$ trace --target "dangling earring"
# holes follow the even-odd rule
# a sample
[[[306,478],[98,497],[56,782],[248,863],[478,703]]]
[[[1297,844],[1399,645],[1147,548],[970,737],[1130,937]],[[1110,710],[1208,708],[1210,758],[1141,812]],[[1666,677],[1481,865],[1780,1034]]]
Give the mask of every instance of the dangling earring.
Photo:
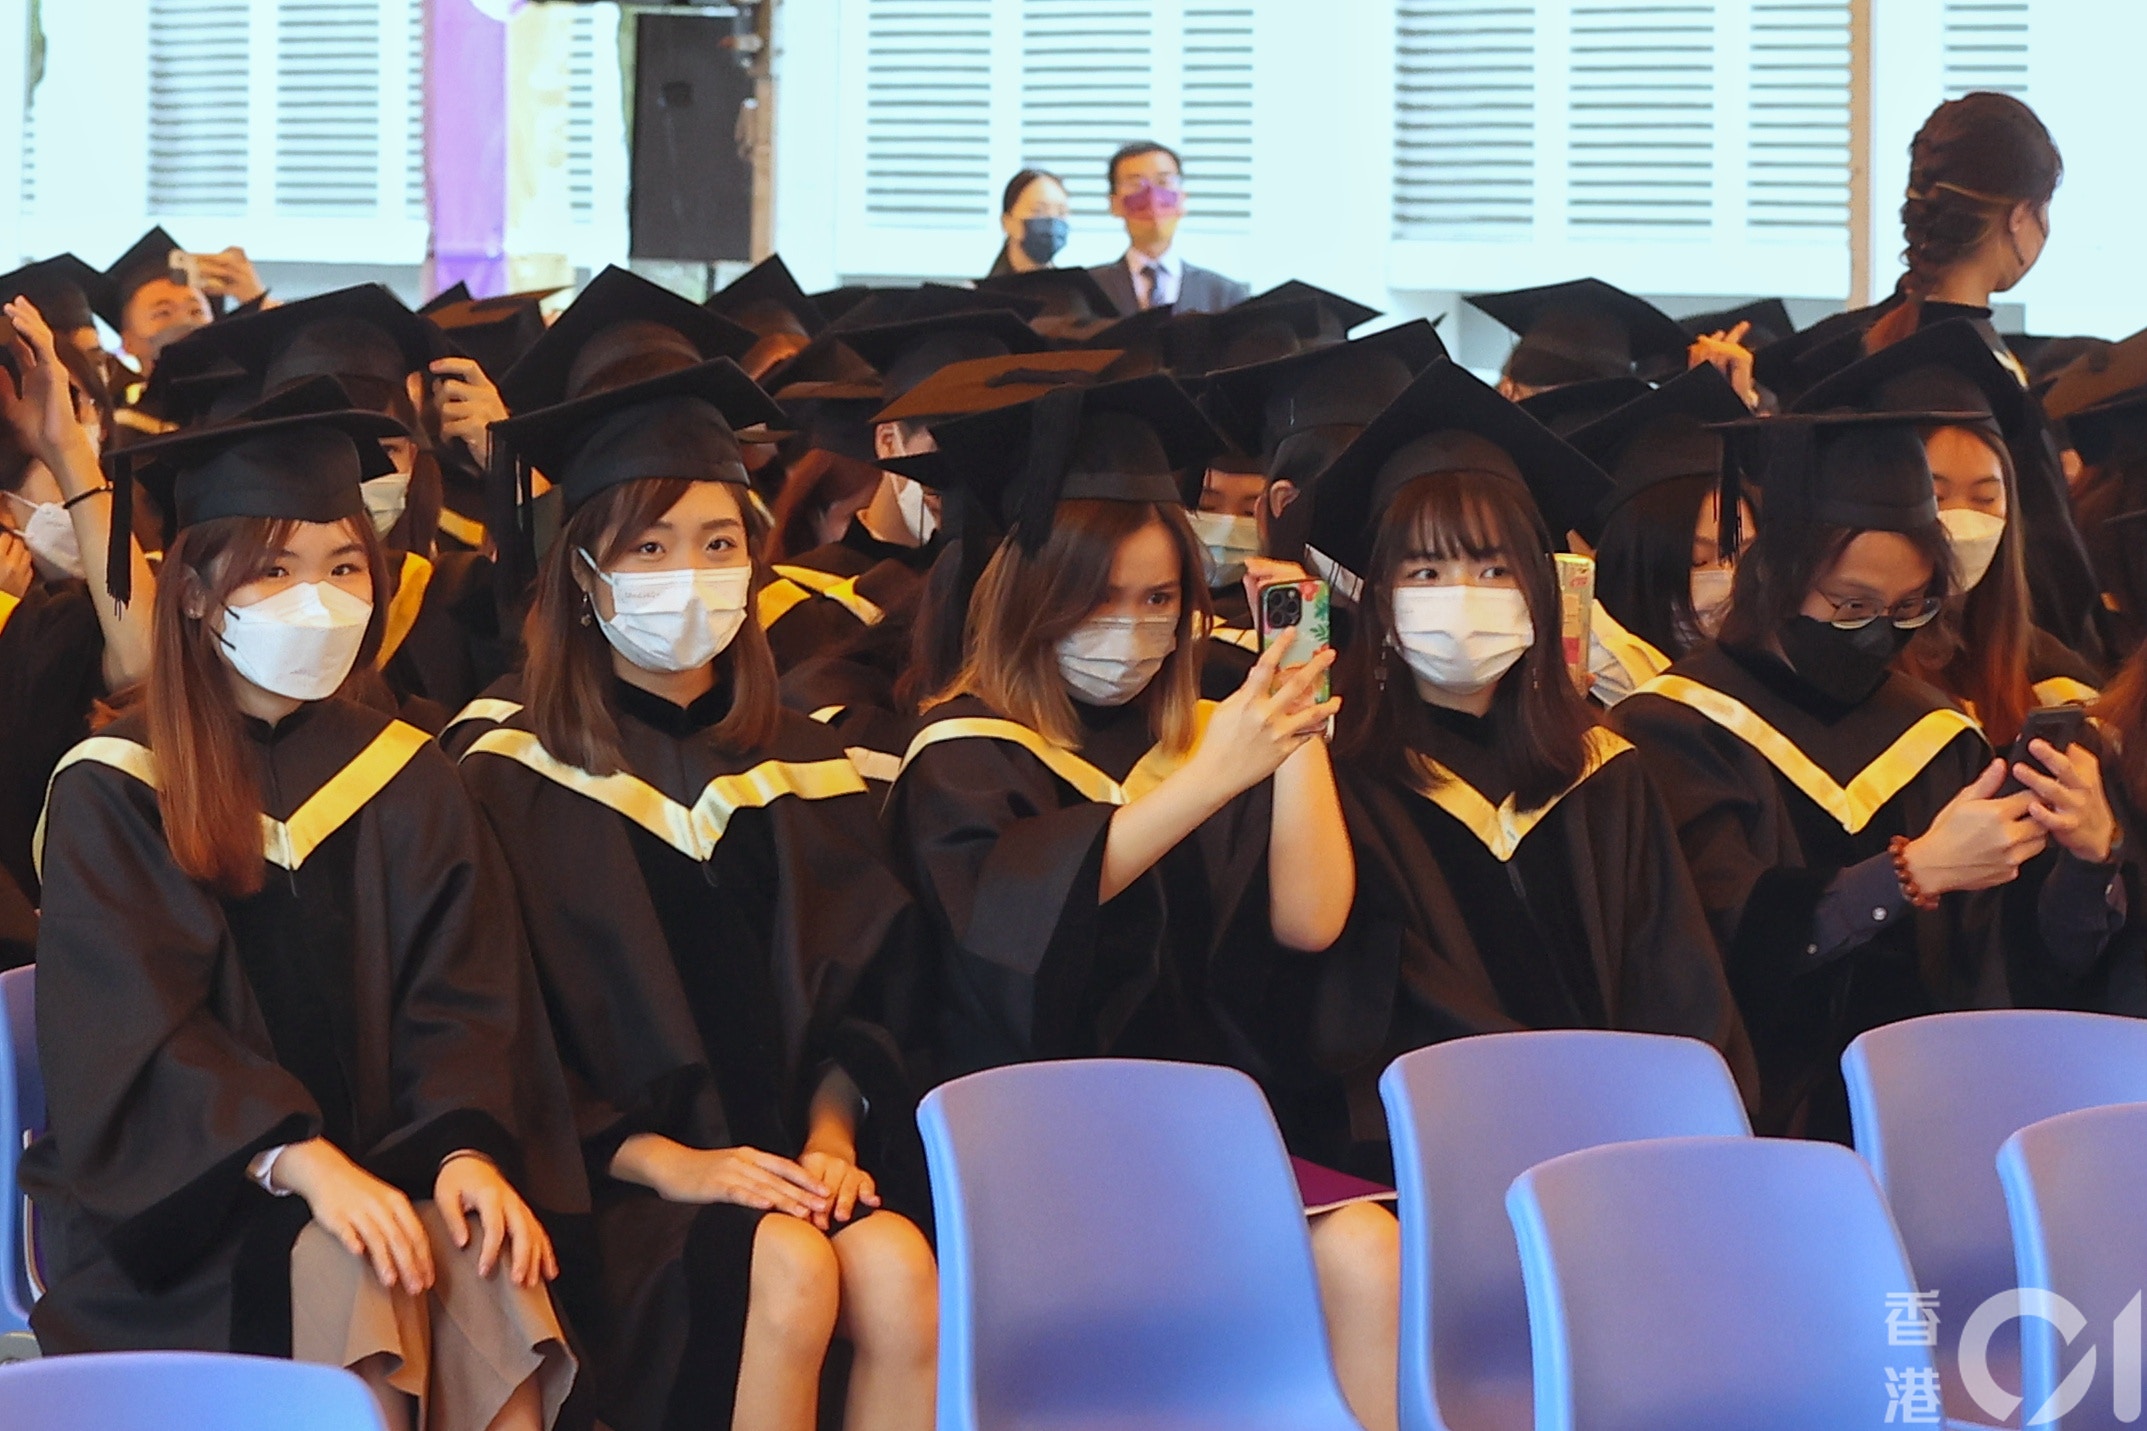
[[[1382,694],[1387,686],[1388,668],[1388,648],[1382,644],[1378,657],[1375,669],[1375,685]]]
[[[584,592],[584,608],[579,618],[579,624],[583,627],[589,627],[593,622],[593,605],[590,596]]]

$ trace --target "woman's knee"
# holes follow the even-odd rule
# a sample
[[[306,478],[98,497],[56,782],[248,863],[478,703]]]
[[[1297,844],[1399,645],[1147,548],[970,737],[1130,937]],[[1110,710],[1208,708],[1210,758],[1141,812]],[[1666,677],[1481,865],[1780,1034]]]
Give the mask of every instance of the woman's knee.
[[[928,1346],[936,1343],[937,1268],[933,1252],[920,1230],[902,1216],[882,1211],[840,1231],[831,1239],[840,1267],[846,1321],[853,1336],[899,1338]]]
[[[1323,1282],[1340,1283],[1365,1295],[1398,1293],[1400,1274],[1400,1243],[1398,1221],[1386,1208],[1374,1203],[1353,1203],[1322,1216],[1310,1228],[1314,1256]]]
[[[782,1214],[771,1213],[760,1220],[755,1234],[751,1272],[750,1314],[787,1340],[824,1344],[831,1333],[840,1298],[840,1277],[837,1259],[827,1237],[810,1223]]]

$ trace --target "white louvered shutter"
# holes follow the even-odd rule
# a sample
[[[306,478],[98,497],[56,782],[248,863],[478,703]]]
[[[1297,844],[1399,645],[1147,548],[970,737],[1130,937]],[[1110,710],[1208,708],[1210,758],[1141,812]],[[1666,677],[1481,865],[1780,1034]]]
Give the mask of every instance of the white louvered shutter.
[[[1570,11],[1567,99],[1567,215],[1575,230],[1634,236],[1667,230],[1707,228],[1712,221],[1714,177],[1714,0],[1692,0],[1688,3],[1587,3],[1576,0]]]
[[[1507,238],[1526,232],[1533,218],[1535,171],[1535,5],[1527,3],[1476,3],[1472,0],[1401,0],[1397,6],[1394,195],[1394,235],[1406,239]]]
[[[151,212],[160,215],[243,216],[248,204],[250,117],[249,73],[250,7],[244,0],[150,0],[148,16],[148,201]]]
[[[1849,187],[1850,8],[1847,0],[1758,0],[1752,7],[1746,154],[1748,222],[1755,230],[1833,234],[1847,232]]]
[[[992,0],[871,0],[866,45],[864,139],[865,159],[864,215],[869,225],[899,228],[969,228],[993,213],[992,133],[993,113]]]
[[[1109,222],[1104,161],[1124,141],[1151,135],[1155,129],[1152,7],[1142,0],[1026,0],[1022,7],[1022,59],[1020,93],[1021,151],[1025,165],[1053,171],[1064,179],[1076,220]]]
[[[585,10],[578,10],[570,18],[571,32],[567,68],[566,164],[570,211],[577,223],[589,222],[594,204],[596,17]]]
[[[1944,0],[1942,25],[1943,81],[1947,99],[1978,90],[1996,91],[2026,97],[2029,85],[2029,0]]]
[[[1205,4],[1188,1],[1181,11],[1179,150],[1196,198],[1184,224],[1188,233],[1250,233],[1253,212],[1254,154],[1253,139],[1255,26],[1253,4]]]
[[[376,0],[281,0],[277,7],[275,162],[275,207],[280,214],[309,217],[363,217],[378,212],[382,116],[381,65],[381,12]]]
[[[405,109],[404,125],[405,143],[402,205],[405,218],[422,221],[428,218],[427,205],[424,102],[425,0],[402,0],[405,10],[403,18],[403,40],[406,58]]]

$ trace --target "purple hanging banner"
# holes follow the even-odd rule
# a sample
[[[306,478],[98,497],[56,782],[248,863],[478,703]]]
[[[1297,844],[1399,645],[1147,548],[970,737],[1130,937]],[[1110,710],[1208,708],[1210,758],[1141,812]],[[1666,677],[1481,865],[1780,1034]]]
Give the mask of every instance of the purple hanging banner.
[[[426,187],[431,236],[426,292],[431,295],[462,281],[479,298],[507,292],[507,36],[505,24],[486,11],[507,12],[502,0],[477,0],[427,0],[424,90]]]

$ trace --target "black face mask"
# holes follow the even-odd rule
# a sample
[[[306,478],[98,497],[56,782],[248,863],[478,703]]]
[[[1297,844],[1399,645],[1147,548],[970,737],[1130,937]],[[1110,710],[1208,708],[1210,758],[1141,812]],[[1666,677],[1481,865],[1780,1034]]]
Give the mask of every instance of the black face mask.
[[[1860,628],[1846,630],[1801,614],[1787,621],[1778,633],[1782,650],[1799,677],[1822,694],[1845,705],[1859,705],[1881,686],[1893,661],[1915,633],[1898,628],[1882,617]]]

